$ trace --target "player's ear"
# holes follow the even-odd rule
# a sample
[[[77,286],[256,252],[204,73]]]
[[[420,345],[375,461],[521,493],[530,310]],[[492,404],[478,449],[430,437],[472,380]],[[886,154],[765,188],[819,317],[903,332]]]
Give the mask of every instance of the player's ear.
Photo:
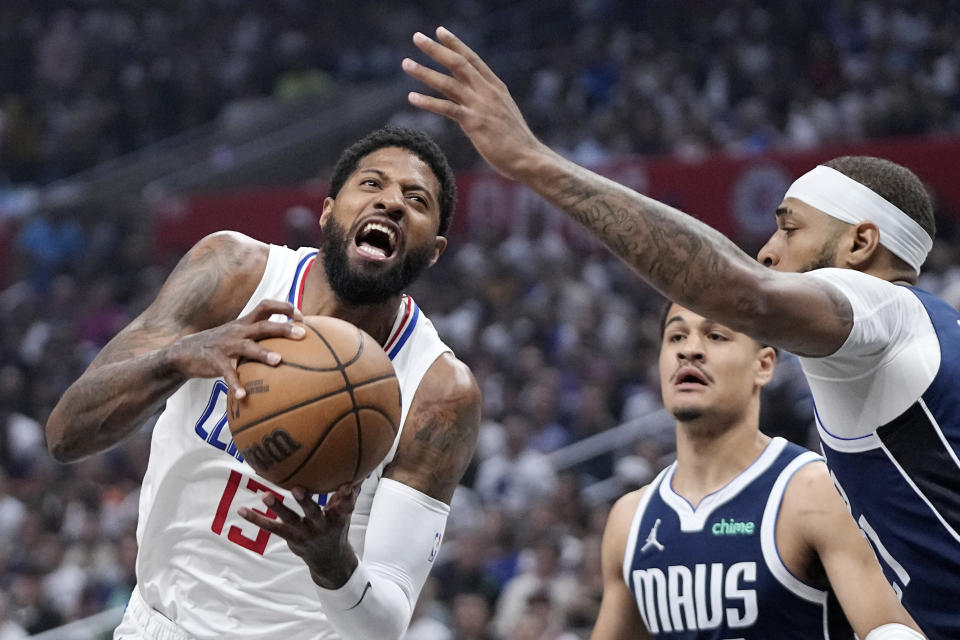
[[[447,246],[448,242],[446,237],[437,235],[435,239],[434,251],[432,257],[430,261],[430,265],[433,265],[437,261],[444,251]]]
[[[876,257],[879,246],[880,231],[875,224],[869,221],[865,221],[852,226],[845,247],[848,253],[841,259],[851,268],[861,270],[870,264]]]
[[[772,377],[777,358],[776,350],[772,347],[768,346],[761,346],[757,353],[757,360],[756,383],[761,387],[766,385]]]
[[[325,225],[327,219],[332,212],[333,206],[335,202],[334,198],[326,197],[324,200],[321,214],[319,220],[320,227],[323,228]]]

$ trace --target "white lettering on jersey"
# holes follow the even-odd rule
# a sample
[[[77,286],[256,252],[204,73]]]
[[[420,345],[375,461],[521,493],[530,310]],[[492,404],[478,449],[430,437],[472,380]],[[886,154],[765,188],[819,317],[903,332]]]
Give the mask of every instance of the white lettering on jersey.
[[[727,568],[723,563],[697,564],[692,569],[683,565],[670,565],[665,573],[659,568],[637,569],[633,571],[634,592],[638,608],[645,625],[652,634],[715,629],[723,625],[728,628],[742,628],[752,626],[759,617],[756,590],[748,586],[756,582],[757,571],[756,562],[738,562]]]

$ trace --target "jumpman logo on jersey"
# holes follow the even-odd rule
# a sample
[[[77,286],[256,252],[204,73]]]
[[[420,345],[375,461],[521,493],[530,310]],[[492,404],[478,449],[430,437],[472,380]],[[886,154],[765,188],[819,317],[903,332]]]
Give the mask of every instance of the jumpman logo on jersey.
[[[657,531],[661,523],[661,519],[658,518],[655,522],[649,534],[648,535],[644,544],[640,549],[641,553],[647,551],[649,548],[654,547],[659,551],[664,551],[664,546],[656,539]]]

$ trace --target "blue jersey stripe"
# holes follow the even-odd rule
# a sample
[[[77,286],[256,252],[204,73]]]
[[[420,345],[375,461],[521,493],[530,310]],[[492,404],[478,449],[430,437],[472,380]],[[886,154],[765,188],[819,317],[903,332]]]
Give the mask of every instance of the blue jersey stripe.
[[[295,273],[288,295],[288,301],[292,304],[296,304],[296,294],[298,289],[297,285],[299,280],[301,271],[307,262],[312,258],[318,255],[318,251],[314,251],[304,256],[297,265]]]
[[[411,300],[413,307],[413,312],[412,317],[405,331],[390,351],[388,355],[391,360],[395,358],[411,335],[418,321],[420,313],[418,305]]]

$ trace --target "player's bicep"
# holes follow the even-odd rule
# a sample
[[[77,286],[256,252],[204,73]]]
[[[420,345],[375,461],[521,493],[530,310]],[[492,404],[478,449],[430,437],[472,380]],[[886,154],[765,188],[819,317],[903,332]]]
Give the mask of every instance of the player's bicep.
[[[206,237],[197,243],[178,263],[166,280],[152,303],[104,347],[92,363],[91,368],[126,360],[166,346],[181,336],[219,325],[235,318],[246,297],[252,292],[251,283],[255,286],[264,269],[249,268],[260,263],[265,268],[266,256],[263,245],[239,234],[220,232]]]
[[[751,328],[740,329],[759,340],[802,356],[818,357],[830,355],[842,347],[849,335],[853,326],[853,309],[847,297],[838,287],[821,279],[804,274],[769,272],[758,284],[758,301]]]
[[[468,367],[446,353],[436,360],[425,375],[411,405],[394,459],[386,469],[385,476],[414,488],[429,496],[449,504],[454,491],[473,455],[479,430],[481,395],[475,380]]]

